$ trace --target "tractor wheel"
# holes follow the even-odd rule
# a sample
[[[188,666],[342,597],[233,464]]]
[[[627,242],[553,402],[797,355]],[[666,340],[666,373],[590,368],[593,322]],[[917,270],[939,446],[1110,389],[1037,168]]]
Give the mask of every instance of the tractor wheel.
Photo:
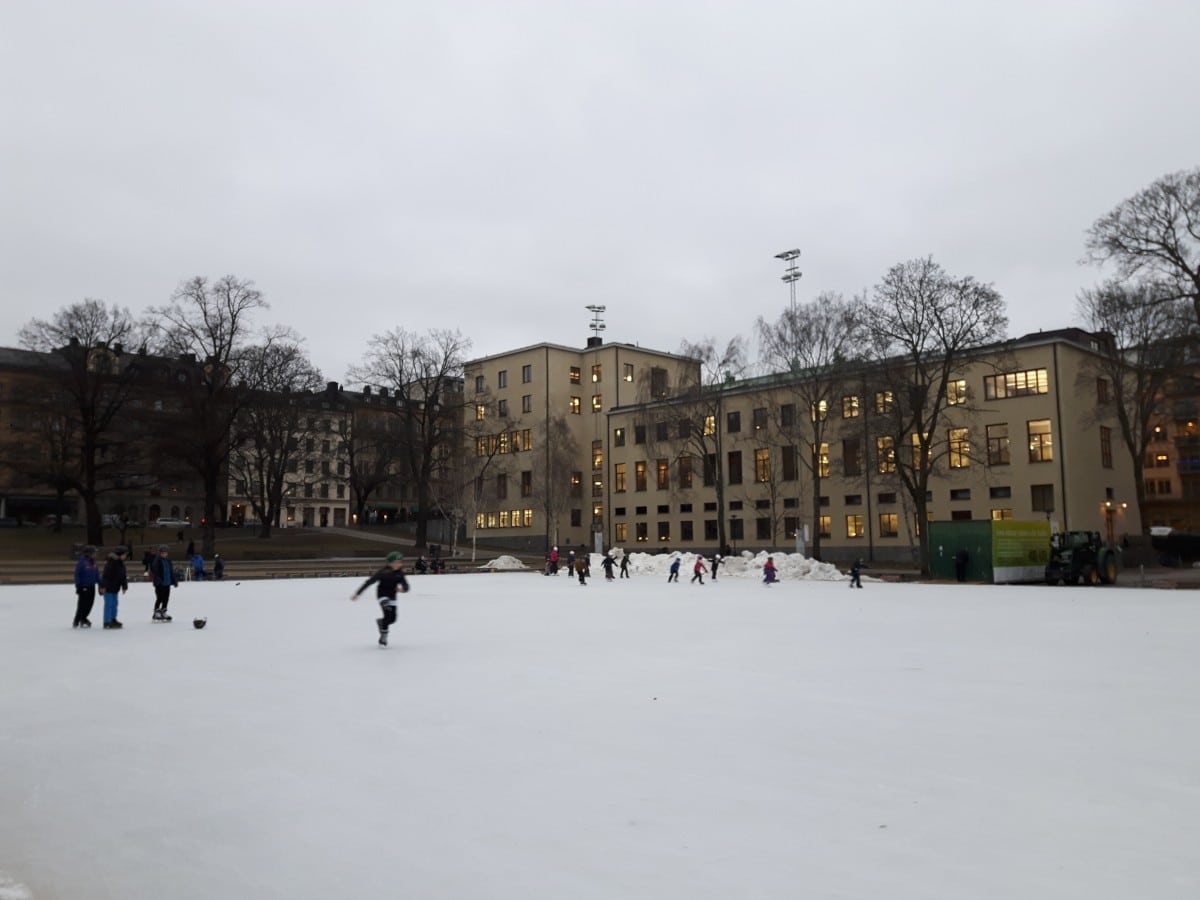
[[[1081,569],[1081,577],[1084,584],[1088,586],[1097,586],[1100,582],[1099,574],[1096,568],[1090,564],[1086,564]]]
[[[1100,559],[1099,576],[1100,582],[1104,584],[1114,584],[1117,580],[1117,570],[1116,561],[1114,556],[1111,552],[1106,554]]]

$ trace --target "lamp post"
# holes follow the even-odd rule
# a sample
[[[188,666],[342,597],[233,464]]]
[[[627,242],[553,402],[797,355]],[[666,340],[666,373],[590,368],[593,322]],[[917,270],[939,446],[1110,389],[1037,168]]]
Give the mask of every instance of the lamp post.
[[[785,262],[787,266],[785,273],[780,279],[789,285],[790,297],[790,310],[794,313],[796,302],[796,283],[802,276],[796,261],[802,253],[799,249],[792,249],[776,254],[775,258]]]

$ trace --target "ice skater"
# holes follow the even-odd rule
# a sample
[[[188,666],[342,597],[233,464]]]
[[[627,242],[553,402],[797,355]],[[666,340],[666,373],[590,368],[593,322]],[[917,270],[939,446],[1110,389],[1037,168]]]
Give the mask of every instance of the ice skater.
[[[852,565],[849,571],[851,578],[849,585],[852,589],[853,587],[862,588],[861,577],[861,573],[862,563],[861,559],[856,559]]]
[[[590,574],[590,567],[586,554],[576,558],[575,563],[575,569],[577,573],[580,585],[586,586],[586,579]]]
[[[601,562],[602,567],[604,568],[606,581],[610,581],[615,580],[614,572],[615,562],[610,553],[606,553]]]
[[[379,632],[379,646],[387,647],[389,626],[396,621],[396,592],[407,593],[409,589],[408,583],[402,568],[403,556],[399,551],[392,551],[387,555],[384,566],[366,580],[352,596],[351,601],[357,601],[362,592],[372,584],[377,584],[376,595],[381,607],[382,617],[376,620]]]
[[[623,552],[622,554],[619,573],[619,578],[630,578],[629,569],[629,558],[628,554]]]
[[[124,546],[117,546],[108,557],[100,581],[100,586],[104,600],[103,625],[104,629],[119,629],[124,627],[117,617],[119,594],[127,592],[128,586],[125,558],[128,552]]]
[[[669,571],[668,583],[678,582],[679,572],[681,563],[681,559],[677,554],[672,560]]]
[[[155,592],[155,605],[152,620],[158,622],[171,622],[172,618],[167,612],[172,587],[177,586],[178,582],[175,576],[174,566],[169,556],[169,548],[165,543],[158,547],[158,555],[150,564],[149,572]]]
[[[777,570],[772,557],[768,557],[763,567],[764,576],[763,581],[768,587],[777,581]]]
[[[719,554],[715,554],[712,561],[711,570],[711,580],[715,582],[717,579],[717,573],[722,561],[722,556]]]
[[[74,577],[75,590],[77,595],[77,606],[73,623],[73,628],[91,628],[91,623],[88,617],[93,607],[100,578],[100,573],[94,557],[96,550],[95,546],[89,545],[83,548],[75,568]]]
[[[690,583],[695,583],[698,581],[700,585],[704,584],[703,574],[708,571],[705,565],[703,556],[698,554],[695,561],[693,569],[694,573]]]

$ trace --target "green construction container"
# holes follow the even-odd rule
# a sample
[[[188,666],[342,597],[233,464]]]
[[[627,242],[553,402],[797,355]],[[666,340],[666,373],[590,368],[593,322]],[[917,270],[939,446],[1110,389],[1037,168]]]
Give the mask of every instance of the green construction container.
[[[1044,521],[990,520],[970,520],[966,521],[936,521],[929,524],[931,576],[939,579],[954,580],[958,578],[958,557],[966,552],[964,580],[1000,583],[1040,582],[1044,579],[1045,567],[1049,557],[1050,524]]]

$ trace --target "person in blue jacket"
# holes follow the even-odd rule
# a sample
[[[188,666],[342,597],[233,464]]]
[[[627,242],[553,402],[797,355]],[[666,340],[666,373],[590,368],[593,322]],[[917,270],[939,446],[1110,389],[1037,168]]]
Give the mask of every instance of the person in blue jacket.
[[[677,554],[672,560],[669,571],[668,583],[674,582],[678,582],[679,572],[681,563],[681,559]]]
[[[124,546],[118,546],[109,555],[102,574],[100,585],[104,600],[104,609],[103,628],[108,629],[119,629],[124,626],[117,618],[119,595],[128,590],[128,583],[125,559],[128,552]]]
[[[91,628],[91,623],[88,618],[95,602],[97,587],[100,580],[100,572],[95,559],[96,547],[89,545],[82,548],[74,573],[74,583],[77,596],[77,605],[73,624],[74,628]]]
[[[169,557],[169,549],[167,545],[161,544],[158,549],[157,557],[151,562],[149,570],[155,593],[155,604],[152,620],[158,622],[171,622],[172,618],[167,611],[170,598],[171,589],[178,584],[175,574],[173,562]]]

